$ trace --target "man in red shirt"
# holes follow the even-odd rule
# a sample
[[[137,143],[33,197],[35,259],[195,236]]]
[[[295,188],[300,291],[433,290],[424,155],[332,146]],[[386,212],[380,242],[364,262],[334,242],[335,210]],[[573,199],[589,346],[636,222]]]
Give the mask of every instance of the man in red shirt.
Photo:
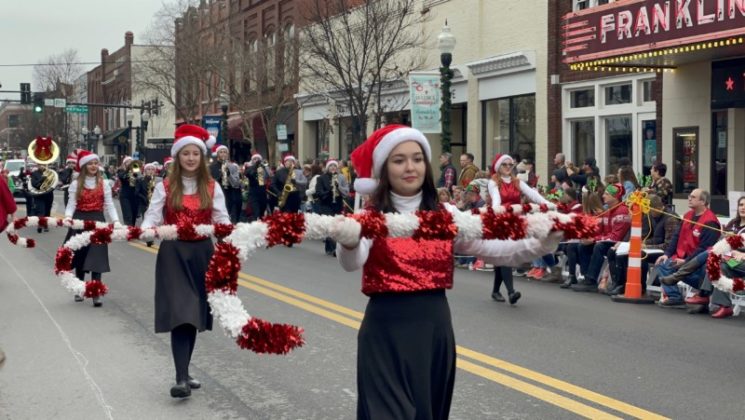
[[[710,248],[720,239],[720,224],[715,214],[709,209],[710,199],[710,192],[699,189],[695,189],[689,194],[688,203],[690,209],[684,216],[684,220],[674,235],[664,255],[658,258],[655,264],[660,278],[672,275],[684,264]],[[664,307],[683,307],[685,303],[677,286],[663,284],[662,288],[668,299],[661,300],[660,305]],[[696,271],[684,277],[683,282],[695,288],[699,288],[704,277],[706,264],[702,264]],[[706,228],[700,225],[705,225],[714,229]]]
[[[603,200],[608,209],[601,217],[600,224],[600,230],[595,238],[581,241],[579,253],[580,266],[584,275],[584,280],[572,285],[571,289],[575,291],[597,291],[597,280],[600,275],[605,256],[615,243],[625,240],[631,226],[631,221],[628,208],[625,204],[618,205],[624,194],[624,187],[620,184],[616,183],[607,186],[603,195]]]

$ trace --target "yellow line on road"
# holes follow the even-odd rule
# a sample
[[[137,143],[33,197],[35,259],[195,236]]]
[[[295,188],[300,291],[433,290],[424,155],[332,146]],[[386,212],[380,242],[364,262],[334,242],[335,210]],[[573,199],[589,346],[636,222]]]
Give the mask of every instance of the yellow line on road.
[[[521,380],[475,364],[462,358],[466,357],[482,363],[528,379],[558,390],[637,418],[652,419],[666,419],[666,417],[555,378],[461,346],[456,346],[458,356],[457,364],[458,368],[473,374],[534,397],[586,418],[619,418],[606,412]],[[241,272],[238,283],[242,286],[275,299],[358,330],[363,313],[305,293]],[[157,247],[148,247],[135,242],[129,242],[133,247],[153,253],[157,253]]]

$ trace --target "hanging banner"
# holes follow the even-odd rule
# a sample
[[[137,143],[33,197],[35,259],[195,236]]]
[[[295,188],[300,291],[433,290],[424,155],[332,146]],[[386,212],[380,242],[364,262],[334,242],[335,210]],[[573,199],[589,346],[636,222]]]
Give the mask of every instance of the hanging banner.
[[[225,144],[221,134],[222,116],[218,116],[204,115],[202,121],[203,126],[210,134],[216,138],[217,144]]]
[[[440,108],[441,104],[440,81],[440,74],[410,74],[410,91],[411,117],[412,127],[417,129],[424,133],[441,133]]]

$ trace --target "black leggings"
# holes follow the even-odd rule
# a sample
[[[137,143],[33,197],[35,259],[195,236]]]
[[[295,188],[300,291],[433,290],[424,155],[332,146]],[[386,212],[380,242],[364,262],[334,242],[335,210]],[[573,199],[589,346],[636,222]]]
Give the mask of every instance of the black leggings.
[[[189,376],[189,365],[194,348],[196,339],[197,331],[196,327],[190,324],[182,324],[171,330],[171,346],[176,372],[176,382],[188,380]]]
[[[84,280],[84,276],[86,272],[81,268],[77,268],[75,269],[76,273],[76,277],[81,280]],[[102,273],[98,272],[91,272],[91,280],[99,280],[99,282],[102,278]]]
[[[493,293],[499,293],[500,288],[503,282],[507,290],[508,294],[514,293],[512,271],[512,267],[495,267],[494,272],[494,278]]]

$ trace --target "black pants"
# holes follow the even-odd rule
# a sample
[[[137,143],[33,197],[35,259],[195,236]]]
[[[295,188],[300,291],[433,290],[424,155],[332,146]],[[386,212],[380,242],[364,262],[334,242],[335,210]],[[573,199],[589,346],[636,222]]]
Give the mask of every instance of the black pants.
[[[266,193],[263,189],[262,191],[254,192],[253,191],[249,193],[249,203],[251,214],[249,220],[251,222],[261,219],[265,215],[267,208],[267,200]]]
[[[618,256],[615,249],[610,249],[607,254],[608,264],[614,288],[619,285],[625,285],[626,281],[626,276],[628,265],[628,254]],[[646,258],[642,258],[642,266],[641,279],[642,293],[646,292],[646,281],[649,265]]]
[[[499,293],[500,288],[503,282],[507,290],[508,294],[514,293],[512,270],[512,267],[494,267],[494,280],[493,289],[492,293]]]
[[[135,226],[138,215],[139,205],[139,201],[135,195],[131,197],[122,195],[120,198],[120,203],[124,224],[130,226]]]
[[[171,330],[171,347],[176,373],[176,382],[188,380],[189,376],[189,366],[196,340],[197,328],[190,324],[182,324]]]
[[[76,266],[75,270],[77,279],[84,280],[84,276],[86,272],[81,268],[77,268]],[[91,272],[91,280],[98,280],[98,281],[102,280],[102,273],[98,272]]]
[[[48,217],[50,216],[54,197],[52,192],[48,193],[35,196],[33,201],[35,209],[34,215],[41,217],[41,216]]]
[[[241,190],[239,189],[228,187],[225,192],[227,210],[231,221],[234,225],[240,221],[240,216],[242,204]]]

